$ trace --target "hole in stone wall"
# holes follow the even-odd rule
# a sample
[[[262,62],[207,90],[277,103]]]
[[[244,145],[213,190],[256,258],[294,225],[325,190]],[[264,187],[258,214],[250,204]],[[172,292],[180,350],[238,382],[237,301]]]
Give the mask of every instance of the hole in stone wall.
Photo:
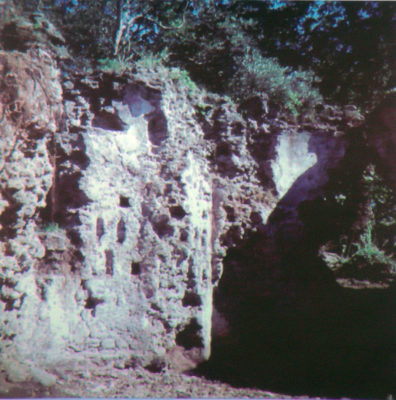
[[[262,218],[259,212],[256,212],[252,211],[250,215],[250,221],[251,221],[253,225],[258,225],[263,223]]]
[[[179,220],[184,218],[185,217],[187,213],[185,211],[182,206],[173,206],[169,208],[170,213],[173,218],[179,219]]]
[[[177,262],[176,263],[177,267],[181,267],[180,266],[187,258],[188,257],[185,251],[186,250],[181,249],[177,249],[175,252],[175,254],[178,254]]]
[[[126,129],[126,126],[122,120],[116,115],[109,112],[101,111],[97,113],[92,121],[92,126],[95,127],[101,128],[107,130],[118,131],[122,131]]]
[[[190,257],[188,261],[189,265],[189,266],[187,274],[187,288],[190,289],[195,288],[197,284],[196,280],[196,276],[193,270],[193,261]]]
[[[8,202],[8,205],[3,211],[0,215],[0,227],[1,225],[0,234],[0,240],[6,241],[15,237],[16,235],[16,230],[14,227],[18,220],[18,216],[17,211],[21,208],[22,204],[13,197],[13,194],[18,190],[10,188],[1,190],[1,194],[4,199]]]
[[[167,215],[163,214],[161,215],[153,217],[152,224],[154,230],[160,238],[164,237],[165,236],[169,236],[173,235],[174,231],[174,229],[169,223],[169,218]]]
[[[117,241],[122,244],[125,240],[126,236],[126,226],[124,220],[121,218],[117,225]]]
[[[180,232],[180,240],[183,241],[187,241],[188,239],[188,232],[186,230],[182,229]]]
[[[130,205],[129,198],[125,197],[121,195],[120,195],[119,199],[119,203],[120,207],[126,208],[131,206]]]
[[[83,174],[79,171],[71,174],[65,174],[59,177],[59,182],[57,186],[58,194],[57,192],[58,210],[64,210],[71,208],[76,209],[81,207],[90,203],[91,201],[87,196],[80,188],[80,180]]]
[[[142,203],[141,206],[141,212],[143,217],[151,217],[152,213],[150,206],[144,203]]]
[[[148,130],[149,138],[150,142],[154,145],[160,145],[167,138],[168,134],[167,124],[167,120],[165,116],[162,111],[158,111],[158,112],[150,114],[150,118],[148,124]]]
[[[181,346],[188,350],[194,347],[203,348],[203,343],[201,335],[202,326],[199,324],[195,318],[190,320],[189,324],[184,327],[176,336],[176,344]]]
[[[230,145],[227,143],[222,142],[224,143],[219,143],[216,148],[216,155],[217,157],[222,156],[229,156],[231,153]]]
[[[29,28],[21,29],[21,26],[18,25],[18,23],[13,21],[5,25],[1,31],[0,38],[0,42],[5,51],[13,50],[17,50],[23,52],[29,49],[31,45],[32,33]]]
[[[170,194],[173,190],[173,185],[169,183],[168,182],[165,186],[164,193],[163,191],[164,195],[165,196],[166,196]]]
[[[67,236],[70,240],[73,245],[77,247],[82,247],[83,243],[79,231],[78,231],[74,229],[67,232]]]
[[[227,220],[230,222],[235,222],[236,219],[235,214],[235,209],[232,207],[228,206],[224,206],[224,208],[226,212],[227,216]]]
[[[4,341],[9,340],[9,341],[13,341],[16,336],[16,334],[6,334],[3,336],[0,335],[0,340]]]
[[[159,357],[155,357],[148,365],[144,367],[147,370],[153,373],[158,373],[162,372],[165,368],[166,367],[166,363],[163,359]]]
[[[150,308],[155,311],[157,311],[163,313],[163,310],[157,303],[153,302],[150,304]]]
[[[91,315],[94,316],[95,316],[96,312],[96,308],[99,304],[103,304],[104,302],[104,300],[102,299],[89,296],[86,300],[84,307],[86,309],[91,309]]]
[[[37,290],[41,300],[43,301],[47,301],[47,289],[44,283],[42,282],[38,282],[37,285]]]
[[[113,275],[113,265],[114,255],[112,250],[106,250],[105,253],[105,262],[106,274],[109,275]]]
[[[200,296],[196,293],[191,291],[186,291],[184,296],[182,300],[182,303],[184,307],[190,306],[193,307],[198,307],[202,305],[202,301]]]
[[[131,274],[134,275],[140,275],[141,271],[141,264],[138,262],[132,262],[131,265]]]
[[[96,223],[96,235],[98,240],[102,239],[101,238],[104,234],[104,222],[103,218],[98,217]]]
[[[241,227],[238,225],[234,225],[229,228],[227,232],[220,237],[221,243],[225,246],[229,248],[234,246],[238,243],[240,242],[242,235],[241,231]]]
[[[80,168],[85,169],[88,167],[89,163],[89,159],[84,150],[76,150],[72,152],[69,157],[73,164],[75,164],[79,166]]]
[[[81,171],[70,174],[66,173],[61,173],[56,177],[56,181],[47,194],[46,199],[46,206],[40,209],[40,217],[44,223],[57,223],[61,226],[70,230],[82,224],[76,211],[83,206],[89,204],[91,201],[79,187],[79,180],[81,179],[82,175]],[[74,245],[79,246],[81,245],[81,239],[75,239],[80,243],[73,243]],[[76,228],[76,236],[78,234]],[[55,194],[53,192],[55,188]]]
[[[5,302],[5,306],[4,310],[6,311],[10,311],[14,310],[14,304],[16,300],[14,299],[7,298],[2,301]]]
[[[4,255],[7,256],[12,256],[14,255],[14,251],[12,247],[11,243],[5,243],[4,246]]]

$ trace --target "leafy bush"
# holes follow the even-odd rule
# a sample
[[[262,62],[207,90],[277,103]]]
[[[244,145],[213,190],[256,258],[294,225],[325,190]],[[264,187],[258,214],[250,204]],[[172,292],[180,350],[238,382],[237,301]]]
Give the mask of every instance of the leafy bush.
[[[242,57],[239,67],[229,83],[229,90],[232,97],[239,101],[264,92],[268,95],[271,101],[276,104],[295,115],[302,111],[312,110],[316,104],[322,100],[319,91],[313,87],[316,79],[312,72],[306,72],[298,71],[292,72],[290,68],[281,66],[276,59],[263,57],[257,49],[252,49]]]
[[[188,94],[192,95],[199,90],[197,85],[191,78],[188,72],[184,69],[177,67],[168,66],[168,54],[165,50],[156,55],[150,52],[143,55],[139,60],[134,63],[135,67],[139,72],[144,74],[146,71],[159,73],[164,80],[171,80],[178,85],[182,90],[186,90]]]

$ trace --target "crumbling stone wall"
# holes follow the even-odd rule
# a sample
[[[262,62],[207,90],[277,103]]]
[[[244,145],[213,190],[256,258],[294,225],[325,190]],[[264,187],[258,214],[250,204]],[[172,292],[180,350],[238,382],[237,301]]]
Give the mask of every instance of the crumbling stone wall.
[[[35,346],[36,341],[48,344],[57,340],[57,335],[40,337],[37,331],[37,325],[49,322],[48,313],[52,305],[42,306],[42,299],[38,293],[39,279],[35,272],[36,261],[45,257],[47,250],[42,242],[41,229],[37,222],[37,214],[39,207],[45,206],[46,196],[53,180],[53,162],[48,147],[57,131],[62,111],[62,92],[59,80],[59,71],[53,67],[50,55],[40,48],[24,54],[16,52],[8,53],[0,52],[0,110],[1,116],[0,129],[1,135],[0,196],[0,288],[1,352],[2,364],[13,365],[15,371],[15,362],[8,357],[16,357],[22,359],[40,354],[40,360],[45,352],[41,346]],[[19,375],[10,372],[14,379],[24,379],[26,374]],[[32,317],[36,322],[32,324]]]
[[[271,212],[303,173],[312,168],[312,175],[300,189],[310,194],[327,179],[326,170],[342,156],[344,142],[337,139],[342,129],[342,110],[323,109],[322,124],[287,122],[277,118],[267,105],[258,103],[259,117],[242,117],[233,106],[219,97],[201,92],[192,93],[179,82],[158,71],[122,76],[100,73],[87,76],[78,72],[61,72],[41,50],[36,53],[1,53],[3,93],[13,97],[15,104],[29,99],[20,110],[13,111],[5,97],[0,98],[2,117],[0,145],[7,155],[1,167],[0,252],[0,275],[1,361],[12,381],[24,380],[31,376],[45,384],[52,384],[57,377],[42,370],[56,372],[75,363],[109,363],[124,368],[140,365],[156,372],[167,366],[180,370],[191,368],[209,357],[212,333],[213,291],[222,276],[223,258],[229,249],[236,247],[246,236],[263,229]],[[209,110],[204,117],[193,107],[197,102],[207,103]],[[216,326],[223,318],[216,312]],[[14,86],[9,86],[9,79],[16,79]],[[222,330],[226,331],[226,321],[222,321]]]
[[[70,207],[60,218],[74,238],[82,259],[81,270],[81,315],[87,335],[86,342],[101,350],[97,355],[107,354],[115,358],[130,355],[149,366],[158,359],[166,360],[166,352],[177,346],[198,361],[208,357],[210,346],[210,325],[212,301],[211,262],[211,180],[205,158],[205,150],[201,151],[203,135],[198,126],[191,126],[191,111],[177,93],[168,88],[162,91],[148,87],[146,83],[123,80],[118,82],[107,77],[82,82],[77,77],[65,83],[68,115],[79,115],[78,119],[68,118],[69,126],[64,135],[69,145],[61,165],[60,182],[63,187],[70,185],[70,192],[83,194],[77,208]],[[83,157],[87,160],[76,181],[71,182],[70,177],[78,167],[68,164],[75,148],[70,142],[70,130],[76,142],[81,142],[84,149],[76,160],[77,164]],[[78,350],[87,350],[83,343]]]

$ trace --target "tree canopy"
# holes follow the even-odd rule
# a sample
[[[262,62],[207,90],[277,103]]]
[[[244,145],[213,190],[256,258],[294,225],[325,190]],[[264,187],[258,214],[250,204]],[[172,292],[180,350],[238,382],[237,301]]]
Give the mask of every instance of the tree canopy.
[[[74,53],[94,60],[110,58],[133,62],[148,54],[167,55],[163,62],[186,69],[193,79],[215,92],[233,95],[233,91],[256,73],[255,68],[268,67],[269,59],[275,60],[281,68],[291,68],[287,71],[312,71],[316,77],[312,81],[327,100],[343,104],[354,103],[365,109],[370,109],[382,98],[387,91],[395,87],[396,51],[396,3],[392,2],[287,1],[237,0],[29,0],[25,1],[17,0],[24,9],[39,8],[57,21]],[[237,75],[243,80],[238,82]]]

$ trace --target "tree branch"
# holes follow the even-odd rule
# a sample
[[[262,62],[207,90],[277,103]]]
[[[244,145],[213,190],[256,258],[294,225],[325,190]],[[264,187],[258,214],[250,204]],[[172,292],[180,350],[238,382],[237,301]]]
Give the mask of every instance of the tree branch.
[[[177,26],[166,26],[160,23],[162,22],[158,21],[157,21],[150,17],[145,17],[149,20],[153,22],[163,29],[166,30],[176,30],[180,29],[184,26],[185,22],[185,17],[186,11],[190,3],[190,1],[188,1],[183,11],[183,15],[181,24]]]
[[[118,55],[120,45],[124,32],[136,22],[136,20],[143,16],[140,12],[132,18],[125,22],[125,20],[128,14],[126,11],[123,11],[123,0],[117,0],[117,23],[118,27],[115,36],[114,41],[113,52],[113,56]]]

